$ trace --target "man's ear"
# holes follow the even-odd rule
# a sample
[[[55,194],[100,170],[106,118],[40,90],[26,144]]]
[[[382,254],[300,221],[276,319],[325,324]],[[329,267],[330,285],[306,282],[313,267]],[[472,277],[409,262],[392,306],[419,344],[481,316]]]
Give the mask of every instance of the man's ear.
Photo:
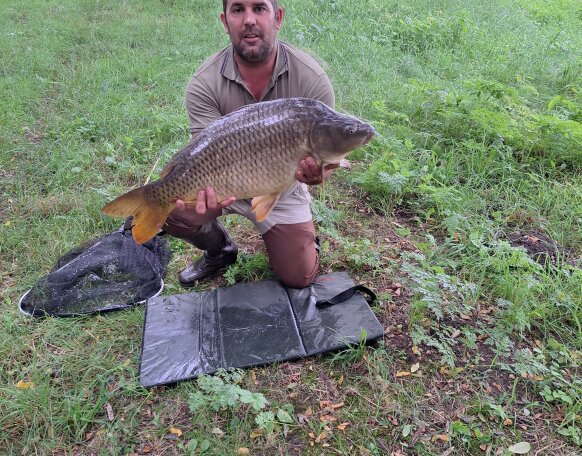
[[[229,33],[226,17],[225,13],[223,12],[221,12],[220,15],[220,19],[223,25],[224,29],[226,33]]]
[[[280,7],[279,6],[276,12],[275,11],[275,15],[276,29],[278,30],[281,28],[283,21],[285,11],[284,8]]]

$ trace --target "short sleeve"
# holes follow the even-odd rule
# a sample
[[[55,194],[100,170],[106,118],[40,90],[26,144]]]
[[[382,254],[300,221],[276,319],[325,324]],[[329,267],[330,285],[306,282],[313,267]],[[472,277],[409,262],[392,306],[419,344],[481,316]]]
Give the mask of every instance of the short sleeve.
[[[332,84],[328,76],[324,72],[317,77],[308,93],[305,95],[306,97],[318,100],[322,102],[331,108],[335,110],[335,97]]]
[[[216,98],[209,87],[194,74],[190,80],[187,86],[185,98],[185,106],[189,122],[189,127],[191,135],[195,135],[208,126],[213,121],[221,117],[219,106]]]

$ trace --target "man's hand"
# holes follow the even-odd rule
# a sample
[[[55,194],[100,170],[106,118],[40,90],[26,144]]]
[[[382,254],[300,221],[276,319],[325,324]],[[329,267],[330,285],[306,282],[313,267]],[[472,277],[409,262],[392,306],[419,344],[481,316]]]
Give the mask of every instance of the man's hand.
[[[180,199],[176,200],[176,209],[182,211],[194,208],[195,212],[200,219],[200,226],[215,219],[222,214],[222,209],[233,204],[236,199],[234,196],[222,201],[218,202],[213,188],[209,186],[206,190],[202,190],[198,192],[196,203],[187,203]]]
[[[298,170],[296,171],[295,176],[298,181],[310,185],[315,185],[320,184],[324,181],[329,178],[335,168],[339,167],[339,164],[332,164],[324,167],[323,175],[322,176],[320,168],[312,157],[307,157],[300,161]]]

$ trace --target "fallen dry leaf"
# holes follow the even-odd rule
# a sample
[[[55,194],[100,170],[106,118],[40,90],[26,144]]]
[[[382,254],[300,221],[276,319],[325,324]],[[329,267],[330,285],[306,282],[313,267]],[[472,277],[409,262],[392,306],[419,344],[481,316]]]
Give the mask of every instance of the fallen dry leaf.
[[[33,388],[35,387],[35,383],[31,381],[32,382],[28,382],[21,380],[19,380],[16,385],[17,388],[20,389],[26,389]]]
[[[256,372],[257,371],[253,370],[251,372],[251,377],[254,385],[258,385],[257,376],[256,377]]]
[[[411,366],[410,371],[412,373],[414,373],[418,371],[420,367],[420,364],[418,363],[416,363]]]
[[[344,402],[339,402],[341,403],[333,404],[330,406],[334,409],[337,409],[343,407],[345,405]]]
[[[340,374],[340,378],[337,381],[337,385],[339,386],[343,384],[344,380],[344,378],[343,373],[341,376]]]
[[[507,426],[511,426],[513,423],[513,421],[511,419],[507,418],[503,421],[503,425]]]
[[[219,438],[221,438],[226,434],[220,428],[216,427],[212,429],[211,433],[215,435]]]
[[[345,423],[340,423],[342,424],[337,425],[337,429],[342,430],[342,431],[345,430],[348,425],[350,425],[350,423],[348,422],[343,422]]]
[[[171,433],[179,437],[182,436],[183,432],[178,428],[174,427],[170,427],[170,433]]]
[[[148,445],[144,445],[141,451],[143,453],[149,453],[154,449]]]
[[[451,338],[454,339],[458,337],[461,333],[462,332],[458,329],[457,329],[451,334]]]
[[[114,420],[114,415],[112,407],[110,403],[108,402],[104,404],[103,407],[106,411],[109,422]]]
[[[510,452],[514,454],[527,454],[531,449],[531,444],[527,442],[523,441],[511,446],[507,449]]]
[[[323,422],[336,422],[337,420],[338,419],[330,415],[322,415],[324,416],[320,416],[320,421]]]
[[[303,414],[304,416],[309,417],[313,415],[313,412],[311,407],[308,407]]]
[[[238,456],[245,456],[250,454],[250,450],[248,448],[242,447],[240,448],[238,448],[237,453]]]
[[[431,439],[431,440],[433,443],[437,441],[438,440],[440,440],[444,442],[448,442],[449,440],[449,439],[448,435],[442,434],[437,434],[439,435],[434,435]]]
[[[399,377],[403,377],[410,376],[411,374],[411,372],[405,371],[400,371],[395,374],[395,376],[399,378]]]
[[[250,434],[250,438],[252,439],[257,438],[263,434],[261,433],[263,433],[261,429],[255,429],[257,430],[253,430]]]
[[[412,349],[412,353],[418,356],[422,353],[421,352],[420,350],[417,346],[413,346]]]
[[[482,444],[478,446],[480,447],[479,448],[483,451],[487,451],[488,447],[486,444]]]
[[[316,437],[315,441],[316,443],[320,443],[322,441],[327,439],[328,435],[328,433],[326,432],[322,432]]]

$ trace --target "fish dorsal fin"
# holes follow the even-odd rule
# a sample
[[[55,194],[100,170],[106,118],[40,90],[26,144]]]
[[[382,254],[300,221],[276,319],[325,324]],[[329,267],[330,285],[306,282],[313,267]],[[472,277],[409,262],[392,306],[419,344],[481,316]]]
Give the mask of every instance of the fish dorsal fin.
[[[177,163],[176,157],[173,157],[164,167],[161,171],[159,175],[159,179],[162,179],[169,175],[176,165]]]
[[[162,179],[171,173],[171,172],[179,162],[183,156],[188,154],[190,152],[190,148],[188,147],[191,143],[188,144],[188,145],[174,155],[165,165],[161,172],[160,171],[159,179]]]
[[[198,143],[196,141],[200,134],[197,134],[191,138],[190,142],[179,151],[173,155],[170,159],[165,165],[161,171],[159,177],[160,180],[164,178],[170,174],[175,167],[183,158],[186,159],[192,153],[192,149],[195,148]]]
[[[279,199],[282,193],[274,193],[272,194],[264,195],[253,198],[251,203],[252,209],[255,215],[257,222],[262,222],[269,214],[275,206]]]

